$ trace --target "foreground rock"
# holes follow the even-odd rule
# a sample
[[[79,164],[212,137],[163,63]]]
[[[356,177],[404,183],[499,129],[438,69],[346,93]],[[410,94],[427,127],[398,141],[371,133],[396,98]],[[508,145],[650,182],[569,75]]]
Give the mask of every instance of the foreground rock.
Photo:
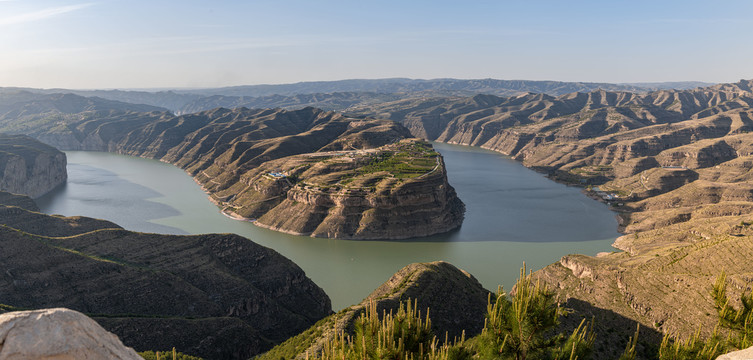
[[[0,191],[27,195],[33,198],[39,197],[66,181],[67,177],[66,166],[66,157],[64,153],[29,137],[21,135],[14,135],[0,134]]]
[[[142,358],[132,349],[127,347],[113,334],[107,331],[90,318],[78,312],[63,308],[13,312],[0,315],[0,360],[41,359],[69,360],[100,359],[141,360]]]
[[[322,320],[312,327],[262,355],[262,359],[274,360],[285,359],[304,359],[320,352],[323,345],[342,330],[351,335],[354,330],[353,325],[370,301],[376,303],[378,313],[396,311],[401,301],[417,300],[417,308],[424,314],[429,308],[433,331],[443,343],[446,335],[450,340],[461,337],[464,333],[468,337],[478,334],[483,328],[489,292],[470,274],[446,262],[439,261],[430,263],[413,263],[400,270],[359,304],[352,306]]]
[[[753,359],[753,347],[742,350],[733,352],[719,356],[716,360],[749,360]]]
[[[18,308],[66,307],[89,314],[109,330],[117,334],[125,344],[140,350],[164,350],[179,346],[181,352],[210,359],[246,359],[300,332],[331,313],[330,301],[326,294],[308,278],[298,266],[274,251],[233,234],[214,234],[191,236],[174,236],[127,231],[110,222],[80,217],[51,216],[13,205],[0,205],[0,304]],[[12,200],[18,197],[0,196]]]

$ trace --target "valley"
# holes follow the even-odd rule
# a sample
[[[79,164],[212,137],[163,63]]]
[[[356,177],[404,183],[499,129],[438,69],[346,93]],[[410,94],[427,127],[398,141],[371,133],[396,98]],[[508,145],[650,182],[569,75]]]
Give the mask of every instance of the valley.
[[[415,1],[34,1],[0,0],[0,315],[0,360],[36,359],[213,360],[753,360],[753,77],[751,37],[753,1],[662,1],[613,2]]]
[[[398,270],[410,263],[443,260],[471,273],[489,290],[503,284],[507,289],[512,285],[523,258],[530,267],[540,268],[558,260],[561,255],[573,252],[591,254],[613,251],[611,244],[617,236],[615,215],[604,205],[582,195],[579,189],[558,184],[494,152],[436,143],[433,148],[442,153],[448,175],[459,196],[468,202],[463,226],[454,231],[421,238],[392,241],[368,241],[316,238],[281,233],[223,216],[198,185],[183,171],[169,164],[153,160],[100,152],[67,152],[69,164],[68,185],[37,200],[42,211],[49,214],[78,215],[108,219],[129,230],[175,234],[235,233],[276,251],[293,261],[330,296],[335,311],[357,303]]]
[[[255,220],[259,226],[290,234],[344,239],[405,239],[448,232],[460,226],[466,207],[450,183],[445,162],[426,140],[478,147],[502,153],[558,182],[583,187],[588,194],[607,203],[618,214],[621,236],[613,244],[620,252],[603,252],[596,256],[570,254],[536,272],[578,316],[605,316],[612,319],[596,327],[610,333],[595,345],[602,351],[614,353],[609,344],[632,335],[631,325],[614,329],[615,322],[645,326],[642,343],[655,343],[658,332],[687,337],[699,330],[707,337],[716,321],[710,289],[721,268],[727,272],[733,299],[749,287],[751,270],[747,266],[750,214],[753,203],[747,174],[751,171],[752,81],[682,90],[660,90],[637,93],[600,90],[559,95],[525,93],[506,97],[492,95],[408,97],[350,104],[344,114],[308,108],[298,110],[223,108],[176,116],[159,109],[128,108],[132,105],[71,97],[77,105],[61,110],[60,95],[36,96],[16,111],[12,106],[0,118],[4,131],[21,132],[64,149],[105,151],[157,159],[177,165],[196,179],[228,216]],[[15,118],[35,126],[24,128]]]

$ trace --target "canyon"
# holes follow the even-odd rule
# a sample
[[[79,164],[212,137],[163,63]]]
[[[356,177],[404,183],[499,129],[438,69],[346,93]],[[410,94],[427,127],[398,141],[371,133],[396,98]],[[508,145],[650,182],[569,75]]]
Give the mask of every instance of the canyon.
[[[112,102],[69,95],[66,100],[56,95],[15,103],[0,118],[0,130],[25,133],[43,142],[64,150],[106,151],[161,160],[182,168],[197,180],[209,194],[212,200],[236,217],[253,220],[260,226],[292,234],[353,239],[399,239],[425,236],[452,230],[462,223],[464,206],[448,182],[441,156],[426,143],[408,140],[411,136],[405,128],[391,121],[356,118],[312,108],[297,110],[239,108],[232,110],[220,108],[194,114],[175,116],[163,111],[140,112],[142,106],[136,105],[131,110],[127,104],[112,107]],[[372,166],[367,174],[360,170],[366,166]]]
[[[630,326],[599,325],[616,331],[596,346],[607,347],[613,338],[627,338],[637,324],[649,330],[641,334],[644,340],[655,343],[657,334],[666,333],[687,337],[698,331],[708,336],[716,321],[710,291],[713,280],[723,268],[727,273],[733,299],[751,285],[749,266],[753,197],[749,181],[752,168],[753,80],[682,90],[661,90],[638,93],[602,90],[554,95],[528,93],[515,95],[434,96],[350,105],[344,115],[306,107],[300,110],[218,109],[178,116],[157,110],[146,112],[134,109],[62,113],[52,122],[49,112],[23,115],[36,126],[22,129],[8,116],[0,118],[2,130],[23,132],[62,148],[107,151],[159,159],[175,164],[194,176],[229,214],[258,220],[260,225],[297,234],[351,238],[402,238],[411,236],[389,228],[396,220],[370,221],[367,206],[390,205],[384,215],[403,205],[407,215],[430,203],[450,222],[446,231],[462,220],[462,206],[443,175],[441,158],[434,157],[435,168],[424,162],[424,172],[401,180],[401,173],[392,169],[377,177],[357,169],[378,165],[400,153],[412,153],[410,162],[431,157],[431,149],[412,136],[427,140],[480,147],[504,153],[557,181],[585,187],[587,193],[608,203],[618,214],[623,235],[614,244],[620,251],[595,256],[569,255],[534,274],[556,291],[564,303],[582,316],[605,315]],[[423,186],[414,179],[425,181],[426,187],[443,191],[423,198],[407,193]],[[401,203],[388,197],[395,192],[418,202]],[[289,221],[291,213],[306,213],[302,222]],[[418,227],[433,227],[430,221],[419,222]],[[405,149],[417,146],[425,149],[414,153]],[[359,185],[358,192],[346,187],[351,183]]]

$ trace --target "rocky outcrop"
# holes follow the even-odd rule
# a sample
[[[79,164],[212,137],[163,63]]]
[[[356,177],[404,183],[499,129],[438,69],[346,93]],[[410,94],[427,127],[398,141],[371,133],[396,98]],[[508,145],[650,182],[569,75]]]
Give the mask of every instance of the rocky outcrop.
[[[28,130],[30,135],[66,150],[97,150],[158,159],[177,165],[192,175],[227,213],[256,221],[257,225],[283,232],[333,238],[364,239],[398,239],[425,236],[452,230],[462,223],[464,206],[448,183],[441,155],[428,148],[425,152],[406,153],[394,145],[410,137],[408,130],[392,121],[353,118],[312,108],[290,111],[278,109],[220,109],[178,116],[158,112],[144,113],[121,111],[83,113],[76,117],[63,117],[62,125],[44,118],[36,120],[41,126]],[[377,156],[396,154],[390,164]],[[372,170],[364,175],[358,168],[372,164]],[[303,169],[292,168],[292,162],[307,167]],[[329,159],[338,162],[327,166]],[[282,174],[271,178],[267,174]]]
[[[399,239],[432,235],[457,228],[463,221],[464,206],[448,182],[445,167],[440,156],[426,143],[412,138],[368,151],[342,151],[289,157],[272,162],[254,170],[250,179],[240,179],[248,185],[241,193],[233,189],[217,193],[227,197],[217,201],[235,215],[255,219],[256,225],[288,233],[318,237],[362,239]]]
[[[340,332],[352,334],[354,323],[369,303],[374,303],[379,313],[396,311],[401,301],[416,301],[418,309],[425,313],[429,310],[433,331],[442,343],[446,337],[451,341],[464,335],[470,337],[479,333],[483,329],[486,310],[490,293],[472,275],[446,262],[438,261],[429,263],[415,263],[404,267],[373,292],[361,303],[348,308],[319,322],[313,327],[281,344],[261,356],[261,359],[276,360],[282,357],[289,359],[304,359],[319,353],[324,343]]]
[[[210,359],[246,359],[299,332],[331,313],[330,299],[298,266],[274,251],[232,234],[214,234],[191,236],[174,236],[127,231],[110,222],[80,217],[49,216],[13,205],[0,205],[0,305],[31,309],[62,306],[93,315],[104,327],[120,336],[124,343],[139,350],[164,350],[181,344],[187,347],[180,351]],[[218,333],[232,336],[232,340],[218,337]]]
[[[27,195],[33,198],[41,196],[67,180],[66,163],[66,155],[58,150],[26,136],[0,134],[0,191]]]
[[[127,347],[114,335],[104,329],[93,320],[78,312],[63,308],[13,312],[0,315],[0,359],[5,360],[25,359],[56,360],[110,359],[129,360],[138,360],[142,359],[133,349]]]

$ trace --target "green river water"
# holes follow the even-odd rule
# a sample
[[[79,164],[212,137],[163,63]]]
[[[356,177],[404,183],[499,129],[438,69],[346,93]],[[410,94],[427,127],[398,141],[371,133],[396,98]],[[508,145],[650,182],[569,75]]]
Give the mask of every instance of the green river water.
[[[444,235],[397,241],[362,241],[323,239],[289,235],[259,228],[248,222],[233,220],[221,214],[191,177],[176,167],[159,161],[99,152],[67,151],[69,179],[67,183],[37,201],[42,211],[51,214],[80,215],[110,220],[130,230],[177,234],[236,233],[277,251],[294,261],[331,297],[334,311],[359,302],[400,268],[410,263],[444,260],[468,271],[491,291],[501,284],[507,289],[513,284],[524,261],[533,270],[543,267],[570,253],[594,254],[604,251],[613,251],[611,244],[618,235],[615,214],[605,205],[582,195],[581,189],[556,183],[497,153],[476,148],[435,143],[435,147],[444,156],[450,182],[466,205],[465,221],[460,229]]]

